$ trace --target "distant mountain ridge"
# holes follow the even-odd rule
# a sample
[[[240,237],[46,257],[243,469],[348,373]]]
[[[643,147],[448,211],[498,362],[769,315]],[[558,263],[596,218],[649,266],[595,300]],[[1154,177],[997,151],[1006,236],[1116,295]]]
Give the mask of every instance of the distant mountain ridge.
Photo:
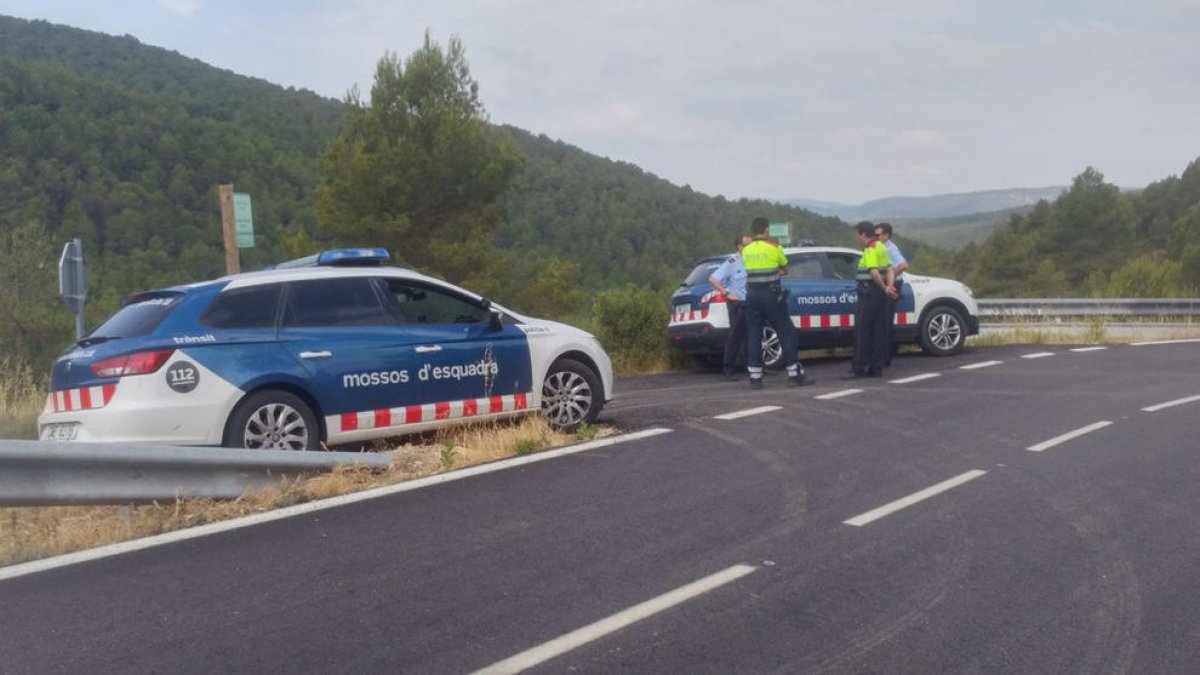
[[[935,219],[994,212],[1032,206],[1042,200],[1053,201],[1065,190],[1067,186],[1049,186],[1051,187],[1001,189],[920,197],[912,196],[892,196],[869,201],[859,205],[850,205],[833,202],[801,198],[781,199],[781,203],[801,207],[822,215],[838,217],[849,222],[861,220],[896,219]]]

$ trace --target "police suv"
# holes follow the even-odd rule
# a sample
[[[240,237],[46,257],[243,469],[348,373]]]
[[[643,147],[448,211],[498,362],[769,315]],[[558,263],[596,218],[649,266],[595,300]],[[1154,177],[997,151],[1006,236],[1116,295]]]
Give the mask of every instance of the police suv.
[[[787,305],[793,323],[799,330],[800,348],[806,349],[853,345],[855,308],[857,297],[855,277],[860,251],[842,247],[805,246],[783,249],[789,261],[788,274],[781,279],[788,292]],[[978,307],[969,288],[954,280],[906,273],[894,320],[894,339],[901,343],[917,343],[929,355],[947,355],[960,352],[967,336],[979,333]],[[725,299],[709,282],[709,278],[719,265],[733,254],[703,258],[675,292],[671,301],[668,333],[673,345],[701,364],[720,363],[730,324]],[[773,328],[764,327],[764,366],[776,369],[782,365],[781,344]]]
[[[273,269],[136,294],[53,364],[50,395],[38,423],[42,441],[106,441],[300,450],[422,431],[471,420],[489,420],[541,410],[553,426],[569,431],[594,420],[613,393],[612,362],[593,335],[563,324],[521,316],[471,292],[412,271],[382,265],[390,256],[385,249],[340,249],[279,265]]]

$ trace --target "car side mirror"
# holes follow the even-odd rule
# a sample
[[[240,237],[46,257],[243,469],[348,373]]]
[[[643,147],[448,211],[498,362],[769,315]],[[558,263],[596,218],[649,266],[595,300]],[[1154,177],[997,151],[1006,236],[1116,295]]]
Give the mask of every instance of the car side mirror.
[[[501,330],[503,327],[503,316],[500,310],[492,308],[489,313],[489,320],[488,327],[493,330]]]

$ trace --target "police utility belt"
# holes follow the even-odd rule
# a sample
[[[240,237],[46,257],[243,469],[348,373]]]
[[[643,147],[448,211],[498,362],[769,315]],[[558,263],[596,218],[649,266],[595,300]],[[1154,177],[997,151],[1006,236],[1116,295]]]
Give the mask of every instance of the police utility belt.
[[[874,282],[871,277],[868,270],[861,270],[856,273],[857,291],[860,293],[868,293],[881,290]]]
[[[748,282],[747,287],[747,291],[748,295],[770,295],[780,302],[785,302],[789,292],[782,284],[777,277],[769,282]]]

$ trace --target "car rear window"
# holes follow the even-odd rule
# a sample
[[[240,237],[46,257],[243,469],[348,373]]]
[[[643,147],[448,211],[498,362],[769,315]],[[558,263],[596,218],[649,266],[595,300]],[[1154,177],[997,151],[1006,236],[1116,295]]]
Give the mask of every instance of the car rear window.
[[[113,339],[145,336],[152,332],[172,310],[185,295],[181,292],[151,292],[137,295],[128,299],[124,305],[87,335],[86,339]]]
[[[725,258],[718,258],[702,260],[690,274],[686,278],[682,285],[687,286],[693,286],[708,282],[709,278],[716,269]]]
[[[221,293],[200,318],[200,323],[215,328],[232,329],[274,328],[281,289],[281,285],[277,283],[226,290]]]

